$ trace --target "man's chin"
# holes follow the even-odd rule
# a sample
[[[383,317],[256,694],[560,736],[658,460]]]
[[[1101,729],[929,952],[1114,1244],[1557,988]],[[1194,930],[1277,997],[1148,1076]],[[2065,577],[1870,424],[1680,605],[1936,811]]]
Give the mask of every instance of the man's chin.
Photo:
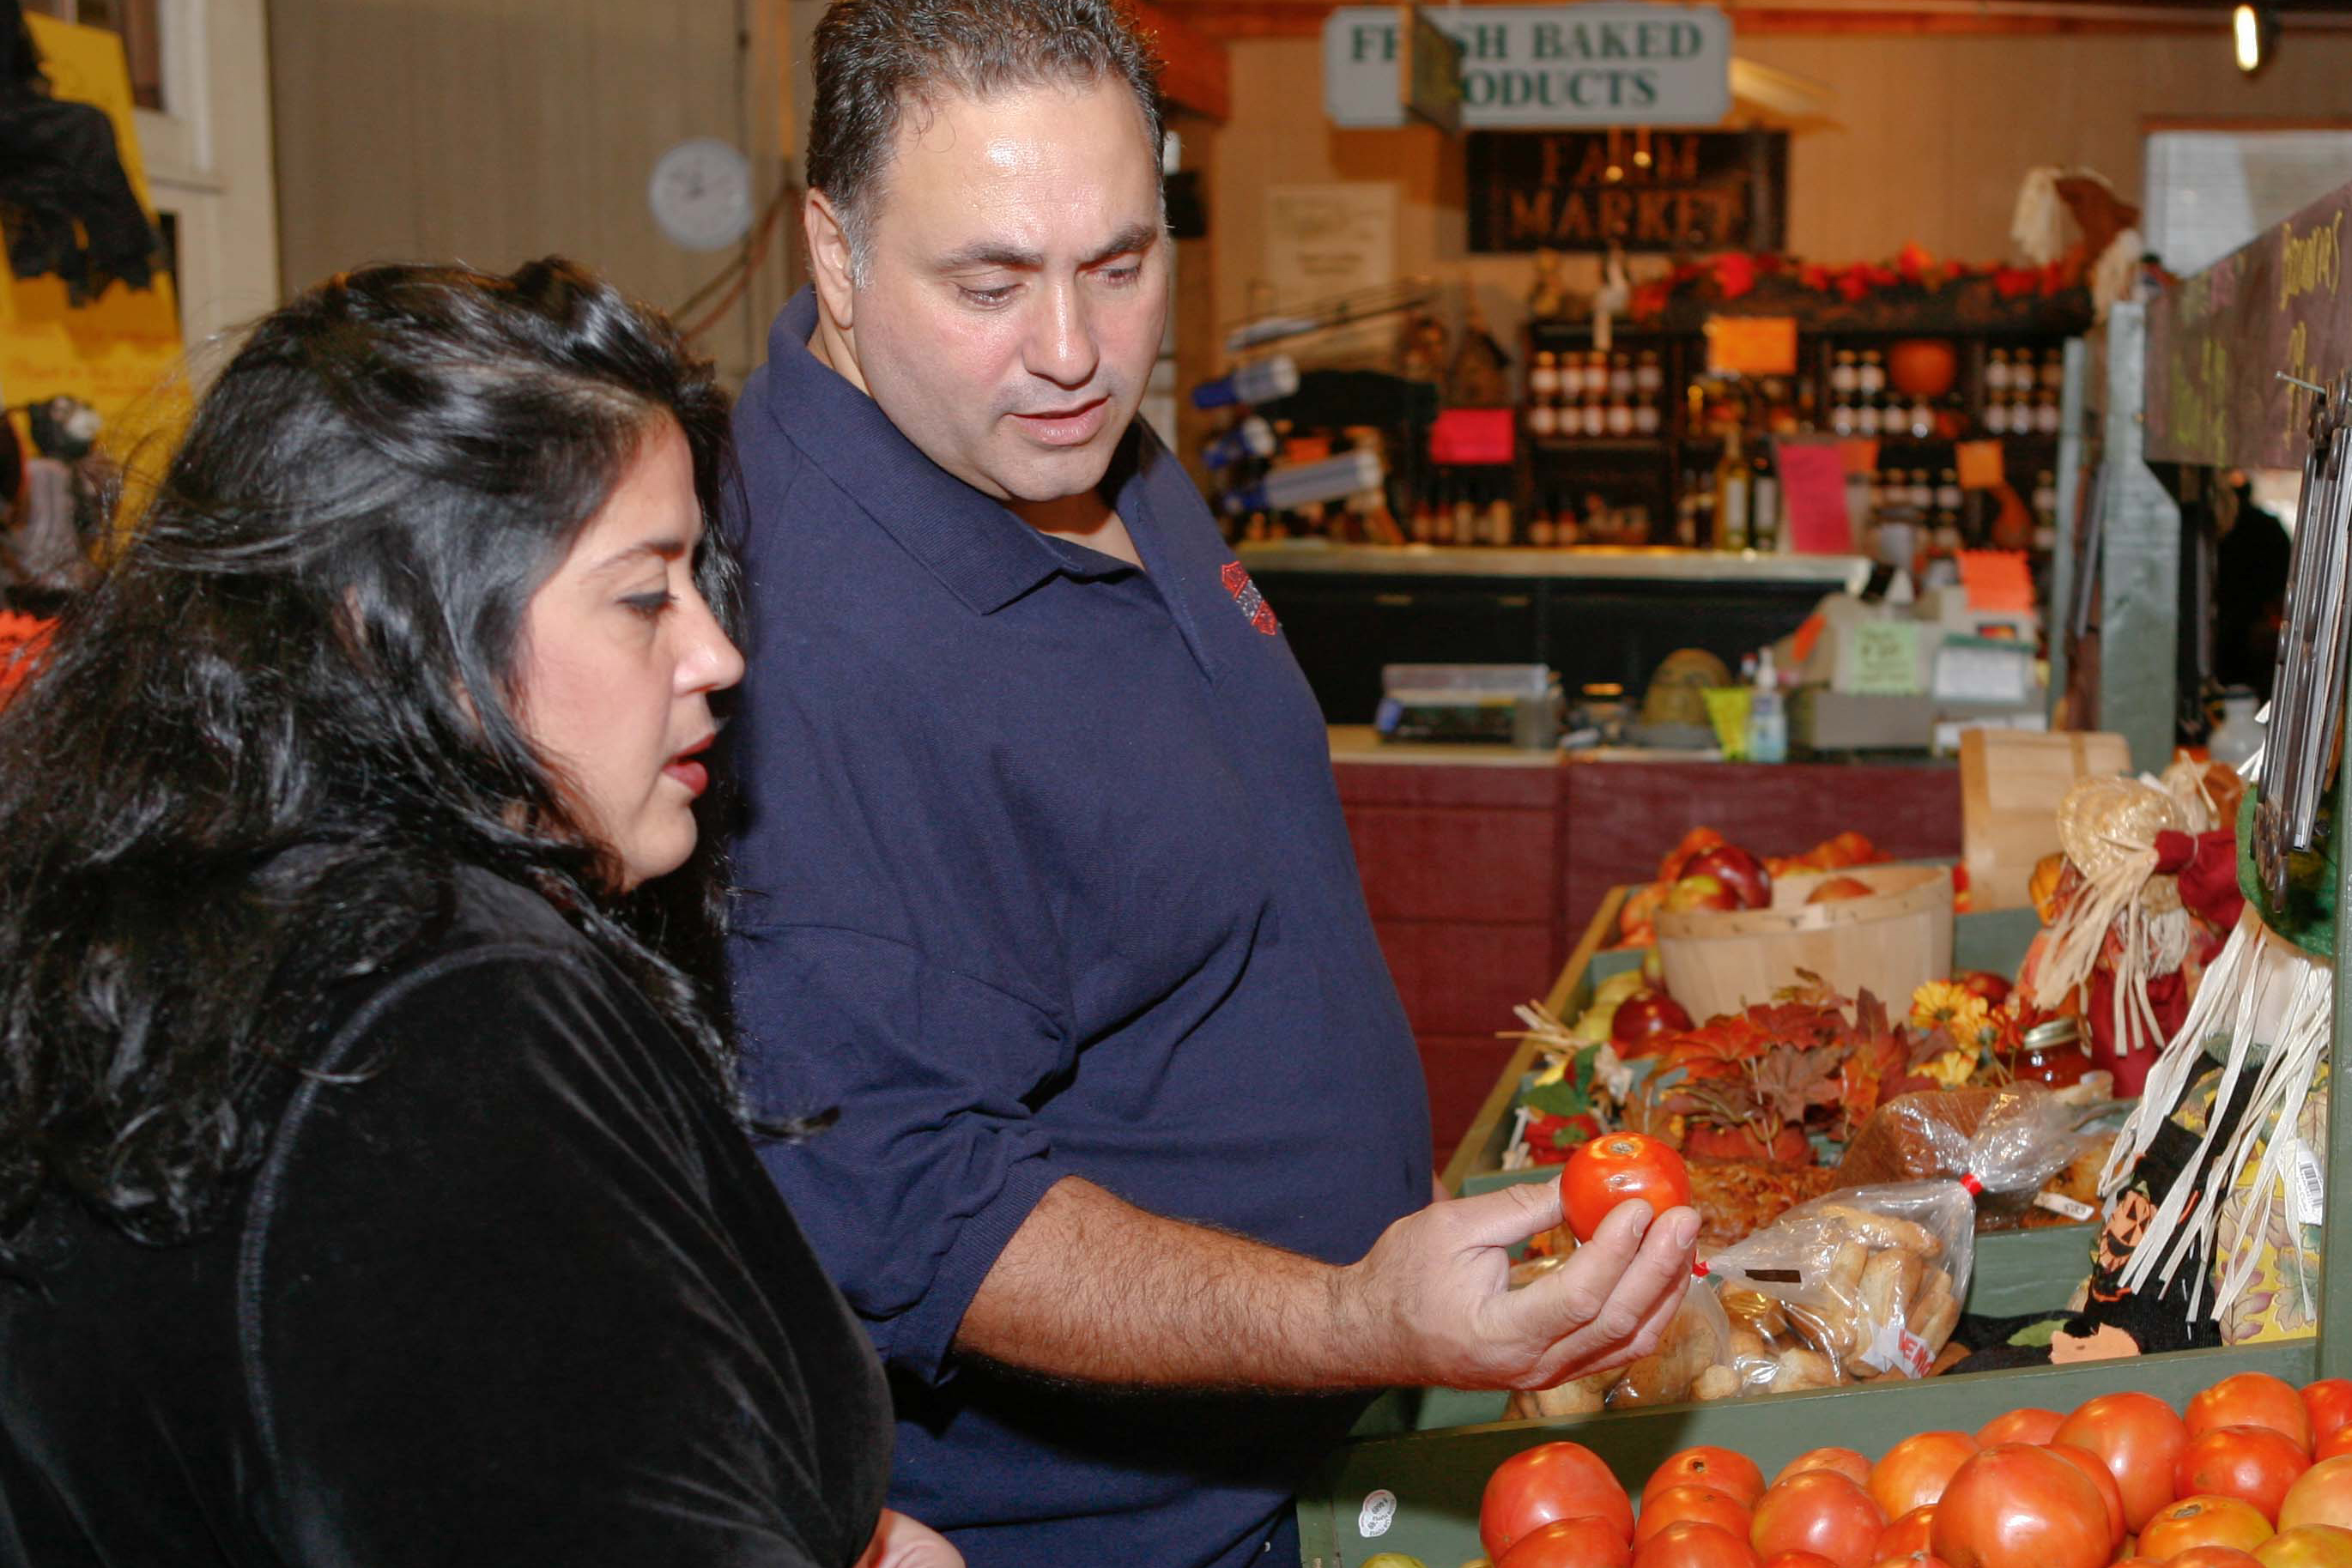
[[[1007,462],[996,476],[1008,500],[1014,504],[1045,505],[1094,490],[1101,483],[1118,444],[1118,434],[1107,427],[1103,434],[1083,445],[1044,452],[1030,450]]]

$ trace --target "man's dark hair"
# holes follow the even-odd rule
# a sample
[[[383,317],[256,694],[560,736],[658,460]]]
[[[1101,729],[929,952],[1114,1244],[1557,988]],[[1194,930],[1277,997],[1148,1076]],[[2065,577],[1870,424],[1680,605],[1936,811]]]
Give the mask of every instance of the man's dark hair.
[[[115,561],[66,619],[0,724],[0,1261],[48,1194],[80,1203],[138,1239],[168,1243],[203,1229],[234,1174],[259,1158],[290,1074],[303,1071],[331,991],[417,950],[448,917],[460,869],[477,867],[540,892],[643,992],[729,1092],[726,1044],[706,1002],[719,910],[716,850],[635,894],[619,895],[612,851],[581,821],[558,768],[533,746],[517,713],[525,609],[649,438],[666,422],[683,432],[707,527],[697,581],[725,624],[734,571],[715,523],[730,451],[726,396],[667,321],[571,263],[548,258],[503,277],[441,267],[382,266],[334,277],[259,321],[203,396]]]
[[[815,28],[813,66],[815,93],[804,169],[808,186],[824,193],[839,217],[850,246],[854,280],[862,282],[868,263],[873,197],[891,157],[903,113],[938,93],[950,92],[982,100],[1004,90],[1051,85],[1088,87],[1113,80],[1129,88],[1144,120],[1158,178],[1163,134],[1158,88],[1158,63],[1146,41],[1108,0],[836,0]]]

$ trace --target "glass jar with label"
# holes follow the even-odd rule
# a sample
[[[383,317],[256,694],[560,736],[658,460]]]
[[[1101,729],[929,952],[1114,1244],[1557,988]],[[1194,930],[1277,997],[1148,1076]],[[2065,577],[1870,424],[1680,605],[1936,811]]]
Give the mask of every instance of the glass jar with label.
[[[1934,491],[1927,470],[1916,469],[1910,472],[1906,498],[1909,505],[1924,516],[1931,510],[1935,501]]]
[[[1548,403],[1559,395],[1560,389],[1560,373],[1556,355],[1549,350],[1538,351],[1529,372],[1528,386],[1531,401],[1539,403]]]
[[[2062,424],[2062,413],[2059,393],[2053,391],[2043,391],[2032,409],[2033,427],[2038,434],[2053,435],[2059,434]]]
[[[1559,432],[1559,410],[1549,402],[1538,402],[1530,405],[1528,411],[1528,426],[1531,434],[1538,438],[1555,437]]]
[[[1906,425],[1908,434],[1915,439],[1927,439],[1935,434],[1936,426],[1935,413],[1927,398],[1922,395],[1913,397],[1908,408]]]
[[[1556,374],[1559,398],[1563,404],[1575,405],[1581,402],[1584,392],[1585,374],[1582,357],[1574,351],[1559,355]]]
[[[1856,391],[1866,397],[1875,397],[1885,392],[1886,383],[1882,354],[1876,350],[1865,350],[1861,355],[1857,366]]]
[[[1983,423],[1987,433],[1996,435],[2009,434],[2011,428],[2011,405],[2004,400],[1989,401],[1984,410]]]
[[[1994,349],[1990,353],[1984,375],[1985,400],[1989,406],[2005,400],[2013,384],[2010,351],[2004,349]]]
[[[2032,510],[2033,514],[2032,547],[2038,553],[2048,554],[2055,550],[2057,494],[2054,476],[2050,470],[2038,473],[2032,495]]]
[[[1858,423],[1856,411],[1851,401],[1842,398],[1832,405],[1830,416],[1830,427],[1834,434],[1844,436],[1855,434]]]
[[[1635,383],[1632,355],[1619,351],[1611,360],[1609,388],[1612,398],[1622,398],[1630,404],[1635,390]]]
[[[1829,382],[1832,392],[1842,400],[1847,400],[1859,390],[1856,352],[1850,350],[1837,350],[1833,358]]]
[[[1657,402],[1664,390],[1663,368],[1657,350],[1643,350],[1639,354],[1635,366],[1635,392],[1642,400],[1654,403]]]
[[[1938,475],[1934,498],[1937,508],[1957,513],[1963,507],[1964,494],[1958,481],[1956,468],[1944,468]]]
[[[1879,400],[1874,396],[1861,399],[1855,413],[1854,430],[1856,434],[1864,437],[1875,437],[1883,433],[1883,416]]]
[[[1605,413],[1605,430],[1610,436],[1622,438],[1631,435],[1633,430],[1633,413],[1629,398],[1631,393],[1612,391]]]
[[[1660,431],[1662,421],[1660,409],[1654,401],[1637,402],[1633,410],[1633,431],[1636,435],[1646,437],[1656,435]]]
[[[2063,392],[2064,378],[2064,366],[2063,350],[2060,349],[2052,349],[2044,351],[2042,361],[2039,379],[2042,389],[2053,392]]]

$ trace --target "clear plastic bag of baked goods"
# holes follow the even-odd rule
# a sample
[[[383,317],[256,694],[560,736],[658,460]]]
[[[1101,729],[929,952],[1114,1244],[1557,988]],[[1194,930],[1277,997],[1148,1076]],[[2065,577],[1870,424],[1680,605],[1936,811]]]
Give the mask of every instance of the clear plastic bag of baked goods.
[[[1703,1375],[1694,1389],[1694,1397],[1704,1401],[1834,1386],[1853,1381],[1852,1374],[1832,1356],[1816,1349],[1777,1299],[1731,1281],[1720,1287],[1717,1296],[1730,1325],[1730,1353],[1726,1364]]]
[[[1657,1349],[1632,1364],[1572,1379],[1551,1389],[1514,1393],[1507,1406],[1507,1418],[1553,1417],[1685,1402],[1704,1396],[1697,1391],[1701,1380],[1728,1364],[1733,1331],[1715,1291],[1705,1281],[1694,1280]],[[1523,1263],[1512,1270],[1515,1286],[1560,1265],[1562,1257],[1534,1266]]]
[[[1874,1112],[1852,1141],[1838,1168],[1858,1184],[1950,1178],[1994,1199],[1990,1207],[2020,1207],[2074,1157],[2077,1148],[2075,1128],[2083,1110],[2038,1084],[2015,1084],[2003,1087],[1922,1092],[1898,1096]]]
[[[1843,1382],[1889,1373],[1913,1377],[1927,1375],[1958,1322],[1972,1261],[1975,1201],[1959,1181],[1941,1180],[1872,1186],[1845,1189],[1792,1208],[1776,1223],[1708,1259],[1707,1270],[1727,1291],[1751,1291],[1773,1301],[1800,1347],[1821,1360],[1800,1362],[1802,1372]]]

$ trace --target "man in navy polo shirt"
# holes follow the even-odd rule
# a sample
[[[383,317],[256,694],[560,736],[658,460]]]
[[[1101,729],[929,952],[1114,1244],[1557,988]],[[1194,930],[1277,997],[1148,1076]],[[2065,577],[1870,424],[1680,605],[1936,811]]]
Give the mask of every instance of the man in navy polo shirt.
[[[1135,414],[1165,323],[1171,246],[1162,230],[1157,99],[1147,57],[1107,0],[842,0],[818,27],[805,221],[816,285],[786,305],[738,413],[753,668],[734,739],[746,795],[732,963],[750,1091],[763,1112],[840,1111],[828,1133],[765,1152],[768,1166],[892,1368],[899,1418],[892,1506],[944,1531],[975,1565],[1255,1565],[1296,1556],[1289,1493],[1373,1386],[1535,1387],[1644,1353],[1679,1301],[1697,1218],[1627,1205],[1566,1270],[1507,1293],[1506,1247],[1559,1220],[1554,1183],[1433,1204],[1425,1099],[1414,1050],[1360,894],[1318,711],[1278,628],[1180,467]]]

